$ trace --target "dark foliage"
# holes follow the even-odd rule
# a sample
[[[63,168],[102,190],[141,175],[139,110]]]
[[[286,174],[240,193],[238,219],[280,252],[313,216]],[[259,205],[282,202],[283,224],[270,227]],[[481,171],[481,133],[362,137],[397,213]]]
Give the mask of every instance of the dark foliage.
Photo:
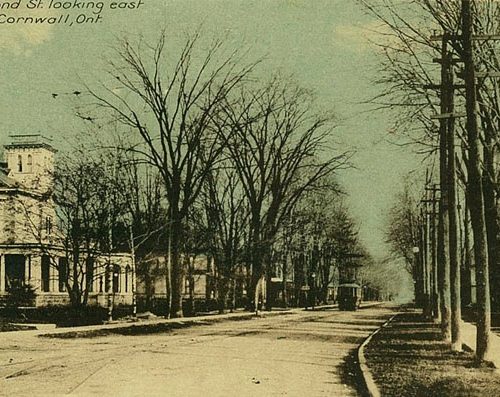
[[[84,306],[77,308],[69,306],[46,306],[48,307],[28,308],[11,307],[0,310],[0,317],[9,320],[10,322],[29,323],[48,323],[55,324],[59,327],[65,327],[91,325],[96,325],[101,324],[108,319],[108,308],[93,306]],[[128,306],[116,306],[113,311],[113,317],[117,319],[131,314],[132,308]]]
[[[36,294],[34,289],[31,285],[27,284],[28,285],[18,285],[11,287],[7,296],[6,303],[7,308],[21,307],[31,307],[35,305]]]

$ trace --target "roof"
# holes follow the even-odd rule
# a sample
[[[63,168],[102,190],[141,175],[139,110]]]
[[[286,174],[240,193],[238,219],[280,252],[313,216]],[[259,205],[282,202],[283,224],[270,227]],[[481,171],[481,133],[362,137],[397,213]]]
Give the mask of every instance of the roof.
[[[343,287],[356,288],[360,288],[360,285],[359,285],[355,283],[343,283],[345,284],[340,284],[339,287]]]
[[[18,182],[12,178],[8,177],[8,169],[6,168],[0,167],[0,187],[7,187],[11,188],[20,186]]]
[[[15,135],[11,134],[9,136],[11,143],[3,146],[5,149],[26,148],[44,148],[51,151],[55,153],[56,149],[52,145],[52,140],[47,137],[40,134],[19,134]]]

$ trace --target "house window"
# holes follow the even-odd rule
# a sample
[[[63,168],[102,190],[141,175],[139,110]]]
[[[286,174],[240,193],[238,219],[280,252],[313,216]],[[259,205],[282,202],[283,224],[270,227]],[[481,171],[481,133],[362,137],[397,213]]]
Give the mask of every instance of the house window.
[[[31,173],[32,171],[32,156],[30,153],[27,157],[26,172]]]
[[[8,254],[4,256],[5,278],[5,283],[6,291],[13,289],[19,288],[25,284],[26,258],[24,255],[12,254]]]
[[[129,279],[130,267],[128,264],[125,269],[125,292],[128,292],[129,290]]]
[[[22,157],[21,155],[18,155],[18,172],[23,172],[23,168]]]
[[[94,288],[93,289],[94,279],[94,262],[93,258],[87,258],[86,263],[86,270],[85,275],[87,282],[88,293],[89,292],[93,292]]]
[[[50,290],[50,257],[46,255],[43,255],[41,261],[41,281],[42,283],[41,288],[43,292],[49,292]]]
[[[45,224],[46,234],[49,235],[52,233],[52,218],[50,217],[46,217]]]
[[[111,285],[110,272],[110,265],[108,264],[105,269],[105,277],[104,284],[105,282],[104,289],[105,287],[105,292],[110,292]]]
[[[114,265],[113,268],[113,293],[117,293],[120,292],[120,284],[119,282],[121,273],[121,269],[118,265]]]
[[[58,270],[59,292],[64,292],[65,290],[65,285],[68,278],[68,263],[67,258],[63,257],[61,257],[60,259],[59,257]]]

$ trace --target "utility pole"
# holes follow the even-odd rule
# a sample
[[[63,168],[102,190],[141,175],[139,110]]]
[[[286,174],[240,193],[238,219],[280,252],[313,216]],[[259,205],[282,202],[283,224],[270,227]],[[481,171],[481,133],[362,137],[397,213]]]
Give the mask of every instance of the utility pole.
[[[426,318],[431,318],[432,309],[430,299],[430,283],[428,247],[429,247],[429,226],[427,210],[427,204],[426,204],[420,208],[420,230],[419,237],[420,259],[422,278],[422,297],[423,313]]]
[[[449,87],[447,86],[449,75],[447,68],[450,56],[448,52],[448,36],[445,34],[442,39],[441,54],[441,102],[440,107],[441,115],[439,133],[439,169],[441,193],[440,198],[438,232],[438,282],[440,294],[441,316],[441,325],[442,339],[445,341],[451,341],[451,305],[450,282],[449,228],[449,205],[448,182],[448,169],[447,136],[448,132],[449,118],[455,116],[449,113]]]
[[[447,132],[446,141],[448,161],[447,168],[448,215],[449,219],[449,252],[450,274],[451,312],[451,332],[452,342],[451,347],[453,351],[462,351],[461,327],[460,264],[458,257],[457,210],[456,171],[455,144],[455,117],[450,117],[447,121]],[[454,114],[454,76],[452,63],[453,61],[451,53],[443,61],[442,66],[444,70],[443,74],[445,78],[442,82],[442,97],[448,107],[447,112]]]
[[[442,330],[444,339],[449,340],[448,335],[451,335],[451,348],[455,351],[461,351],[461,310],[460,287],[460,264],[458,256],[457,209],[456,174],[455,139],[455,118],[461,116],[454,113],[454,91],[455,87],[454,80],[453,64],[457,61],[453,57],[453,53],[449,52],[447,47],[451,34],[445,32],[441,38],[442,45],[441,58],[434,61],[441,63],[441,85],[437,86],[440,90],[441,113],[438,117],[440,121],[440,169],[441,189],[440,214],[442,211],[444,216],[440,215],[440,219],[444,226],[443,237],[446,243],[441,248],[441,260],[444,264],[442,274],[444,281],[444,298],[441,302],[451,309],[448,325],[448,318],[442,318]],[[443,308],[442,312],[448,315]],[[449,295],[449,306],[447,301]]]
[[[441,321],[440,301],[440,297],[438,285],[438,274],[437,251],[437,227],[436,216],[438,215],[437,206],[438,199],[436,196],[436,192],[440,190],[435,184],[430,187],[426,187],[426,191],[430,192],[431,196],[430,199],[426,200],[431,206],[430,211],[427,212],[430,217],[430,243],[431,259],[430,274],[432,315],[435,322],[437,323]]]
[[[136,267],[135,252],[135,248],[133,228],[133,223],[131,222],[129,227],[130,237],[130,242],[131,256],[132,264],[131,285],[132,299],[133,313],[133,317],[136,318],[137,314],[137,298],[136,293],[137,295],[136,280]]]
[[[455,86],[454,81],[453,64],[457,62],[453,57],[453,53],[448,51],[448,42],[453,36],[446,31],[441,37],[432,38],[441,40],[441,58],[433,60],[441,64],[441,84],[428,86],[426,88],[440,89],[440,114],[434,117],[440,121],[439,137],[440,180],[441,192],[439,214],[438,244],[439,266],[438,280],[440,293],[442,335],[444,340],[451,341],[453,351],[461,351],[461,337],[460,333],[461,317],[460,278],[460,263],[458,259],[457,212],[456,173],[455,142],[455,118],[461,116],[455,113],[454,104],[454,89],[460,86]]]
[[[500,35],[474,34],[471,0],[461,0],[461,13],[462,31],[461,35],[448,35],[449,39],[460,41],[462,45],[462,60],[464,64],[464,72],[463,77],[465,82],[466,114],[467,119],[466,123],[468,160],[467,164],[468,178],[466,189],[466,199],[468,203],[473,235],[476,283],[477,318],[476,351],[476,359],[483,360],[488,358],[490,345],[489,336],[491,324],[491,310],[489,276],[489,259],[487,227],[485,216],[485,205],[483,183],[483,174],[480,151],[481,145],[481,138],[479,130],[478,113],[478,95],[476,77],[500,78],[500,72],[476,72],[473,41],[500,40]],[[439,40],[445,37],[433,36],[431,40]]]
[[[424,278],[423,282],[424,286],[424,304],[423,313],[426,318],[431,319],[433,316],[433,310],[432,271],[432,227],[432,216],[428,208],[430,203],[428,190],[426,188],[425,193],[425,199],[420,201],[423,205],[421,209],[422,229],[422,235],[421,248],[422,250],[421,259],[424,266],[422,270]]]

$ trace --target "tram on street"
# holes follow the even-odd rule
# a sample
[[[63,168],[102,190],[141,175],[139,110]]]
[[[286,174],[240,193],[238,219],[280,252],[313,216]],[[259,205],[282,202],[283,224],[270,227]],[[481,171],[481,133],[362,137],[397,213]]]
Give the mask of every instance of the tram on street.
[[[346,283],[338,285],[338,293],[337,297],[339,308],[339,310],[346,311],[354,311],[358,309],[360,305],[361,301],[361,286],[355,283]]]

